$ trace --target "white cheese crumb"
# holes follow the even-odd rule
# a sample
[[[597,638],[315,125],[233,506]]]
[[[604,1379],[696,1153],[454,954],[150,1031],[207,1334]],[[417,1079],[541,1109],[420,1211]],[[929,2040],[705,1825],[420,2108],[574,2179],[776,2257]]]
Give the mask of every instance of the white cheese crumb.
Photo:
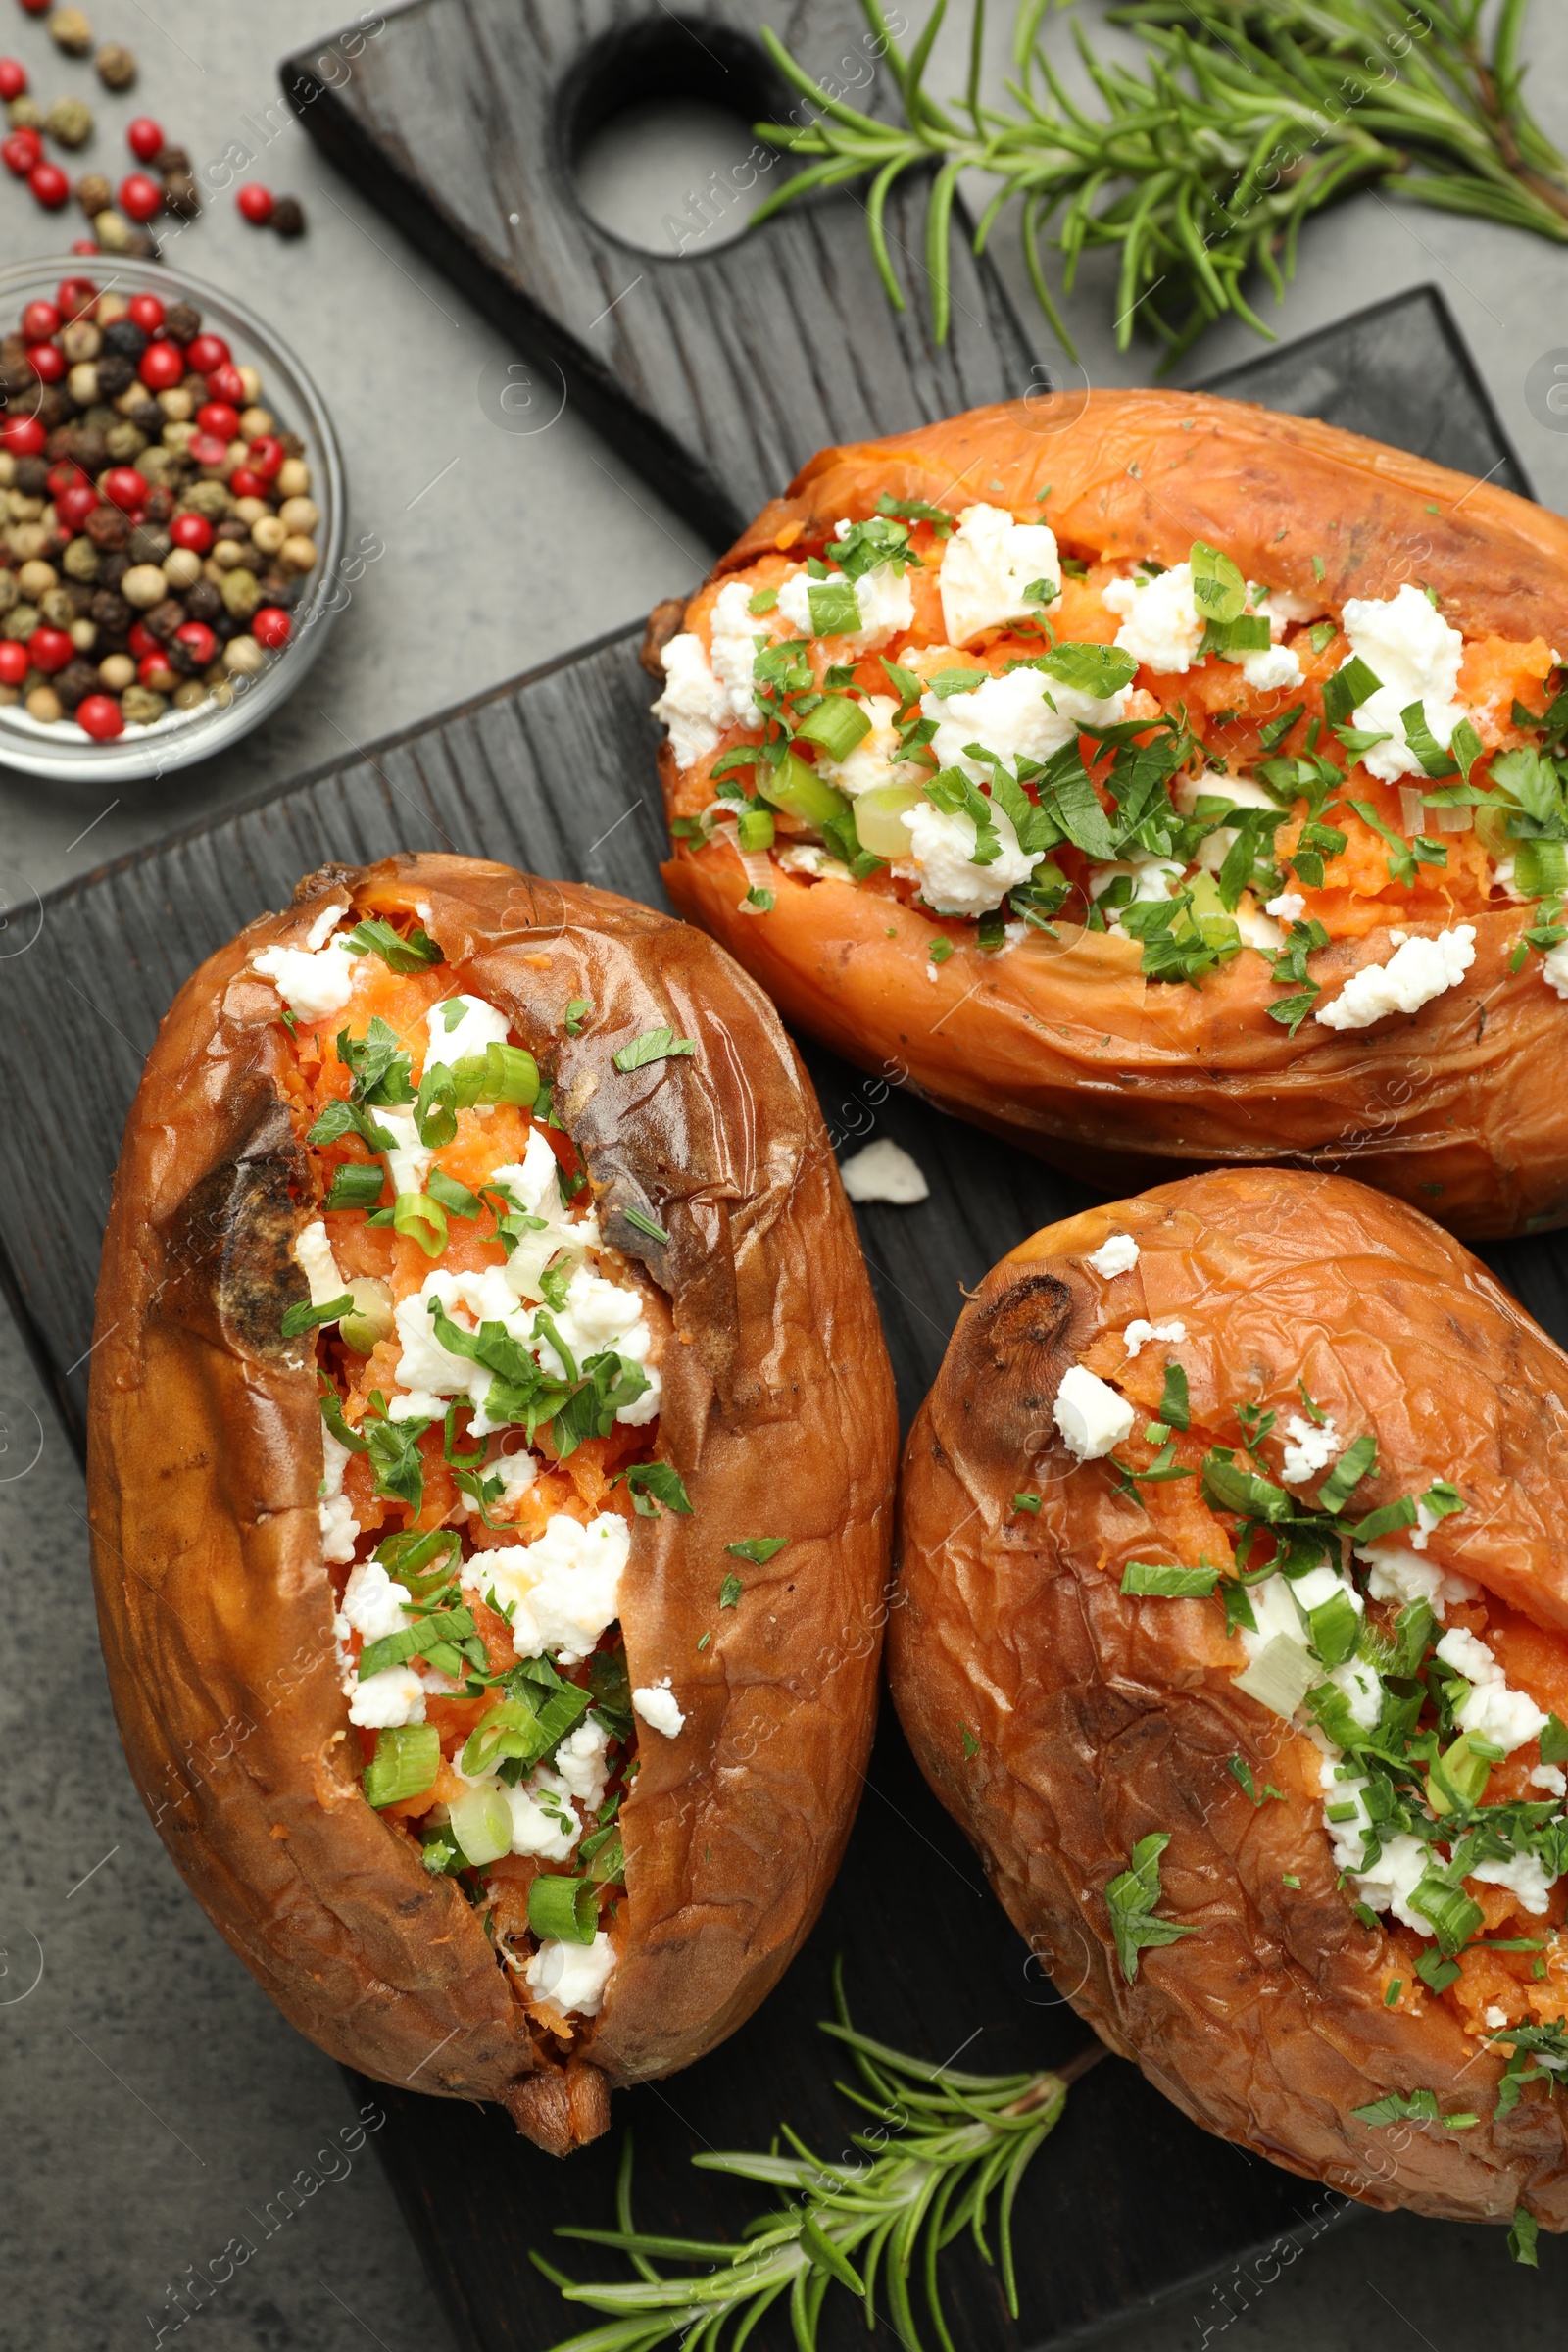
[[[389,1667],[357,1684],[349,1709],[350,1722],[359,1728],[399,1728],[425,1720],[424,1689],[418,1676],[407,1665]]]
[[[1226,801],[1233,808],[1277,810],[1280,803],[1258,782],[1245,773],[1231,774],[1218,769],[1209,769],[1200,774],[1182,773],[1170,789],[1179,814],[1193,816],[1200,799]]]
[[[351,1000],[356,959],[342,940],[336,940],[318,952],[273,945],[255,957],[253,969],[273,984],[297,1019],[312,1023],[342,1009]]]
[[[1098,904],[1117,878],[1124,875],[1133,879],[1132,904],[1170,898],[1184,870],[1180,862],[1152,853],[1139,853],[1129,859],[1113,860],[1091,865],[1088,870],[1089,896]],[[1106,910],[1107,927],[1120,931],[1122,908],[1114,907]]]
[[[428,1046],[425,1057],[426,1066],[441,1062],[449,1067],[465,1057],[483,1056],[490,1043],[506,1044],[511,1025],[508,1015],[498,1007],[475,996],[465,994],[436,1004],[427,1016]],[[448,1026],[449,1015],[454,1006],[461,1008]]]
[[[1556,1879],[1548,1876],[1538,1856],[1524,1852],[1506,1860],[1489,1860],[1474,1864],[1468,1875],[1480,1883],[1504,1886],[1513,1892],[1524,1910],[1538,1916],[1547,1912],[1550,1888]]]
[[[1244,652],[1241,657],[1241,665],[1246,683],[1255,691],[1265,692],[1289,689],[1300,684],[1302,673],[1299,661],[1294,650],[1281,645],[1274,645],[1269,648]]]
[[[1344,1448],[1333,1418],[1328,1416],[1320,1427],[1297,1414],[1286,1425],[1286,1440],[1282,1476],[1286,1484],[1303,1483],[1330,1464]]]
[[[343,1493],[344,1471],[353,1454],[322,1424],[323,1475],[318,1492],[318,1513],[324,1562],[340,1564],[352,1561],[360,1529],[348,1497]]]
[[[672,1739],[679,1735],[686,1719],[671,1690],[671,1678],[667,1675],[653,1685],[634,1689],[631,1694],[632,1706],[645,1722],[664,1736]]]
[[[713,752],[732,717],[728,694],[716,677],[699,636],[684,631],[668,640],[662,653],[665,681],[663,691],[652,707],[653,715],[665,725],[678,767],[687,768]]]
[[[383,1564],[373,1559],[356,1565],[347,1583],[341,1612],[350,1629],[359,1633],[368,1644],[406,1630],[411,1621],[404,1611],[410,1597],[407,1588],[389,1576]]]
[[[894,721],[899,705],[892,696],[867,695],[860,701],[860,709],[870,723],[869,730],[842,760],[831,760],[818,751],[816,769],[850,798],[897,780],[893,758],[901,746]]]
[[[1508,2017],[1505,2008],[1494,2003],[1484,2011],[1484,2023],[1491,2030],[1501,2029],[1507,2025]]]
[[[853,581],[860,627],[854,631],[832,631],[833,637],[861,653],[875,650],[913,624],[912,593],[906,573],[897,573],[891,564],[881,564]],[[810,612],[810,590],[843,579],[843,573],[830,569],[827,580],[815,581],[804,568],[784,581],[778,592],[777,612],[799,636],[813,640],[817,635]],[[840,524],[840,537],[848,526]],[[823,552],[830,558],[831,547]]]
[[[571,1806],[569,1788],[560,1775],[543,1767],[532,1774],[526,1784],[511,1788],[499,1781],[493,1783],[512,1814],[512,1853],[551,1860],[565,1860],[581,1837],[581,1825]]]
[[[1475,1598],[1478,1588],[1467,1578],[1421,1559],[1397,1542],[1383,1542],[1356,1547],[1357,1556],[1369,1566],[1368,1591],[1373,1598],[1405,1606],[1421,1598],[1428,1602],[1441,1623],[1445,1617],[1447,1604]]]
[[[939,766],[957,766],[977,782],[990,782],[989,766],[968,756],[967,747],[976,741],[1014,768],[1020,756],[1042,762],[1078,735],[1083,726],[1112,724],[1122,716],[1128,695],[1125,688],[1108,697],[1099,697],[1049,679],[1033,668],[1023,667],[986,678],[980,686],[943,698],[928,690],[921,698],[921,716],[937,726],[930,747]]]
[[[1318,1023],[1341,1031],[1365,1028],[1394,1011],[1411,1013],[1454,986],[1465,976],[1475,959],[1475,926],[1462,924],[1432,937],[1405,937],[1386,965],[1368,964],[1356,972],[1333,1002],[1313,1015]]]
[[[523,1972],[530,1990],[567,2013],[591,2017],[600,2013],[606,1985],[616,1961],[609,1934],[599,1931],[590,1946],[545,1938]]]
[[[1068,1370],[1061,1381],[1054,1410],[1054,1422],[1066,1445],[1081,1462],[1101,1458],[1129,1436],[1135,1421],[1134,1409],[1109,1385],[1077,1363]]]
[[[1352,658],[1359,657],[1382,682],[1378,690],[1352,712],[1355,729],[1385,732],[1390,739],[1361,754],[1363,765],[1378,779],[1392,783],[1403,775],[1423,773],[1420,760],[1407,743],[1399,713],[1415,702],[1421,703],[1428,729],[1439,746],[1446,750],[1464,710],[1453,698],[1463,650],[1463,637],[1443,618],[1422,590],[1406,582],[1392,600],[1348,599],[1342,620]]]
[[[1019,523],[1005,511],[979,503],[966,509],[943,552],[939,584],[946,633],[954,646],[962,647],[987,630],[1043,611],[1026,600],[1022,591],[1043,579],[1059,591],[1061,575],[1054,533],[1043,522]]]
[[[846,1193],[852,1201],[911,1205],[929,1199],[929,1186],[919,1166],[909,1154],[890,1139],[878,1139],[842,1163],[840,1171]]]
[[[334,1258],[323,1220],[316,1219],[304,1226],[295,1238],[292,1253],[308,1283],[312,1307],[320,1307],[341,1297],[346,1289]]]
[[[989,864],[975,864],[973,855],[979,839],[975,822],[964,810],[949,812],[924,800],[902,815],[901,822],[910,834],[911,864],[925,902],[938,913],[974,916],[999,906],[1008,891],[1027,880],[1044,853],[1023,853],[1010,819],[1001,807],[993,805],[991,820],[1001,843],[1000,855]]]
[[[332,900],[318,912],[306,934],[305,945],[308,951],[316,952],[324,947],[338,922],[348,911],[347,902]]]
[[[1140,1246],[1132,1236],[1121,1233],[1112,1235],[1087,1257],[1086,1262],[1103,1278],[1110,1279],[1130,1270],[1138,1263],[1141,1254]]]
[[[1305,899],[1298,893],[1285,892],[1267,902],[1265,908],[1267,914],[1286,924],[1293,924],[1300,919],[1305,909]]]
[[[1546,951],[1543,958],[1543,978],[1560,998],[1568,999],[1568,939]],[[1510,861],[1509,883],[1511,888],[1512,877]]]
[[[1568,1776],[1560,1766],[1543,1764],[1532,1768],[1528,1775],[1530,1785],[1541,1788],[1553,1795],[1561,1797],[1568,1793]]]
[[[1157,1325],[1141,1318],[1136,1318],[1125,1327],[1122,1335],[1127,1348],[1126,1362],[1130,1363],[1136,1359],[1145,1345],[1153,1340],[1175,1345],[1185,1342],[1188,1336],[1185,1324],[1177,1319]]]
[[[371,1114],[375,1122],[394,1138],[394,1147],[383,1155],[396,1194],[421,1192],[433,1151],[419,1141],[414,1107],[377,1105]]]
[[[591,1716],[580,1723],[557,1750],[556,1769],[574,1800],[591,1810],[597,1809],[603,1799],[609,1772],[607,1755],[610,1734],[602,1723]]]
[[[1437,1644],[1436,1654],[1473,1686],[1453,1716],[1461,1730],[1494,1742],[1507,1753],[1539,1737],[1548,1719],[1525,1693],[1513,1690],[1490,1648],[1478,1638],[1459,1627],[1445,1633]]]
[[[463,1583],[483,1596],[492,1592],[509,1618],[518,1655],[529,1656],[551,1650],[562,1665],[575,1664],[591,1654],[602,1633],[619,1615],[618,1587],[629,1556],[631,1531],[618,1513],[602,1513],[585,1526],[564,1514],[552,1515],[543,1534],[527,1545],[499,1546],[475,1553],[462,1568]]]
[[[1124,619],[1114,642],[1134,657],[1140,664],[1161,674],[1185,674],[1196,659],[1205,626],[1193,602],[1191,562],[1183,562],[1150,579],[1134,577],[1111,581],[1102,591],[1102,602]]]

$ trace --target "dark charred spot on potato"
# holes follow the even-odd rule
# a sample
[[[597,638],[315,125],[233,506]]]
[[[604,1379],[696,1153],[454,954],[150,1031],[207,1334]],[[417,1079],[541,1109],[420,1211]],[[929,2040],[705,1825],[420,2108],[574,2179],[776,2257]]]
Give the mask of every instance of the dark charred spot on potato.
[[[235,1352],[280,1365],[304,1361],[300,1342],[281,1340],[280,1326],[285,1309],[308,1298],[308,1287],[291,1253],[300,1213],[296,1203],[309,1185],[304,1156],[282,1103],[270,1095],[256,1104],[227,1155],[192,1188],[163,1232],[169,1273],[159,1311]]]
[[[965,1309],[955,1336],[948,1368],[957,1376],[952,1387],[966,1417],[963,1447],[1014,1462],[1050,1443],[1054,1400],[1072,1356],[1070,1331],[1076,1299],[1072,1285],[1059,1274],[1024,1269],[1006,1288],[988,1298],[984,1293]]]
[[[363,878],[363,869],[338,862],[327,862],[302,878],[295,886],[291,902],[297,907],[307,906],[334,892],[347,888],[351,889]]]
[[[670,639],[683,629],[685,621],[685,601],[679,597],[659,602],[650,614],[639,658],[641,664],[650,675],[662,681],[664,676],[663,652]]]

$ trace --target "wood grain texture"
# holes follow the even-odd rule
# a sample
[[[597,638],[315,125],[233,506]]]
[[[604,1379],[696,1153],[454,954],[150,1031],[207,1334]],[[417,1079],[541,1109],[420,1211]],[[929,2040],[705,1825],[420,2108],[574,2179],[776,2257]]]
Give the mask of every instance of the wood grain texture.
[[[584,212],[571,181],[572,161],[586,139],[631,98],[701,98],[748,119],[784,118],[801,102],[775,73],[757,39],[757,0],[706,0],[699,27],[654,0],[414,0],[354,57],[349,78],[328,82],[314,48],[283,61],[282,86],[322,150],[544,370],[553,406],[557,370],[575,406],[716,546],[725,544],[817,447],[899,428],[1030,389],[1032,353],[994,270],[973,256],[961,207],[952,220],[953,328],[945,346],[932,342],[922,256],[924,179],[916,174],[895,189],[886,223],[898,272],[914,296],[902,316],[888,304],[867,246],[862,189],[827,195],[726,246],[657,255],[627,245]],[[869,78],[851,98],[865,112],[891,112],[892,76],[865,55],[866,22],[854,0],[795,0],[765,17],[813,74]],[[749,209],[793,169],[781,159],[737,205]]]
[[[665,847],[637,631],[607,640],[0,917],[0,1087],[27,1114],[0,1121],[0,1278],[78,1445],[99,1244],[122,1129],[145,1054],[176,988],[203,957],[327,858],[364,862],[396,847],[467,850],[663,904],[656,866]],[[833,2093],[814,2021],[828,2013],[830,1964],[842,1952],[850,2001],[866,2029],[940,2060],[970,2041],[964,2063],[988,2068],[1057,2062],[1084,2034],[983,1886],[973,1856],[929,1795],[891,1721],[881,1729],[848,1860],[818,1929],[767,2006],[725,2049],[669,2083],[629,2094],[644,2226],[732,2236],[752,2205],[743,2191],[688,2166],[700,2146],[763,2146],[786,2115],[825,2154],[843,2150],[853,2119]],[[1018,2352],[1078,2339],[1152,2298],[1191,2291],[1195,2335],[1228,2318],[1194,2280],[1289,2231],[1310,2238],[1340,2205],[1200,2134],[1118,2061],[1106,2062],[1078,2087],[1059,2136],[1035,2164],[1016,2217],[1023,2327],[1007,2323],[993,2276],[956,2249],[950,2309],[959,2352]],[[581,2324],[526,2261],[537,2245],[584,2275],[616,2275],[614,2261],[549,2245],[556,2223],[611,2221],[617,2137],[558,2166],[521,2144],[500,2113],[367,2086],[390,2114],[381,2142],[399,2198],[466,2342],[489,2352],[536,2352]],[[1007,1248],[1093,1198],[1070,1180],[815,1051],[808,1056],[836,1144],[888,1134],[915,1155],[932,1188],[921,1206],[858,1210],[906,1423],[930,1385],[963,1297]],[[1310,381],[1317,413],[1481,473],[1510,455],[1434,294],[1422,291],[1260,362],[1225,388],[1296,407],[1292,393]],[[1488,1258],[1553,1336],[1568,1340],[1568,1243],[1559,1237],[1495,1247]],[[824,2352],[866,2339],[848,2302],[824,2334]],[[757,2341],[780,2352],[788,2330],[769,2325]]]

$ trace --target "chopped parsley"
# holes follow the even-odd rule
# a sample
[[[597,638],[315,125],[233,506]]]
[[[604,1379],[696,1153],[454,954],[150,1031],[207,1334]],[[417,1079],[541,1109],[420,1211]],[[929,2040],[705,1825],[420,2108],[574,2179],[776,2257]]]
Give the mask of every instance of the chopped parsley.
[[[663,1026],[639,1034],[612,1054],[613,1065],[619,1072],[628,1073],[661,1060],[695,1054],[697,1045],[694,1040],[678,1037],[670,1027]]]
[[[731,1555],[757,1565],[765,1564],[787,1545],[789,1538],[755,1537],[726,1544],[725,1549]]]
[[[1152,1833],[1135,1843],[1127,1869],[1107,1883],[1105,1896],[1115,1948],[1127,1983],[1136,1980],[1142,1950],[1169,1944],[1198,1930],[1155,1917],[1155,1907],[1162,1898],[1160,1857],[1170,1842],[1169,1833]]]

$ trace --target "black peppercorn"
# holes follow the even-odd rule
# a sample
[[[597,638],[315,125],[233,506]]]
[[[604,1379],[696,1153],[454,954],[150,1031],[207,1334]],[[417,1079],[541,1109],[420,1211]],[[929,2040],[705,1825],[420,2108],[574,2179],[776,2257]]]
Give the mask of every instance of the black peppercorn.
[[[183,625],[188,616],[181,603],[172,596],[161,601],[143,615],[143,624],[150,634],[162,641],[170,639],[177,628]]]
[[[94,665],[83,658],[77,657],[65,665],[51,680],[54,688],[66,710],[74,710],[88,695],[101,690],[101,683]]]
[[[285,196],[278,199],[274,205],[269,224],[274,232],[285,238],[294,238],[304,234],[306,223],[303,208],[293,196]]]
[[[197,581],[185,595],[184,602],[190,617],[213,626],[224,611],[219,591],[211,581],[203,577]]]
[[[116,593],[100,588],[93,596],[87,612],[103,639],[122,640],[127,636],[134,616],[128,604]]]
[[[163,181],[166,207],[179,219],[188,220],[196,218],[202,210],[201,192],[195,177],[187,171],[175,171],[168,173]]]
[[[191,169],[190,152],[177,144],[166,143],[160,150],[154,160],[153,169],[165,175],[173,172],[189,172]]]
[[[130,413],[130,421],[151,440],[159,440],[167,419],[156,400],[150,398],[141,402]]]
[[[97,577],[107,590],[117,590],[130,567],[127,558],[122,549],[117,549],[104,555]]]
[[[114,319],[102,330],[103,351],[111,352],[138,363],[150,339],[147,332],[126,317]]]
[[[145,505],[144,512],[149,521],[156,525],[166,525],[175,510],[173,493],[165,485],[159,484],[150,489]],[[165,538],[164,553],[168,552],[167,532]],[[157,560],[162,561],[162,555]]]
[[[132,529],[126,544],[126,554],[133,564],[161,564],[164,558],[169,554],[172,543],[169,532],[144,524]]]
[[[75,462],[91,479],[108,466],[107,444],[103,433],[91,427],[77,425],[67,428],[69,441],[61,454]]]
[[[191,304],[181,301],[168,307],[162,330],[165,337],[182,345],[188,343],[201,329],[201,315]]]
[[[189,647],[181,643],[171,633],[163,639],[164,652],[170,666],[178,674],[189,676],[195,674],[198,664]]]
[[[96,364],[97,380],[100,398],[112,402],[135,380],[136,370],[132,357],[113,352],[104,356]]]
[[[86,534],[99,549],[107,553],[123,549],[129,534],[129,523],[121,509],[102,504],[89,511],[83,525]]]
[[[44,458],[37,456],[24,456],[15,461],[15,487],[26,497],[46,497],[48,493],[48,465]]]

